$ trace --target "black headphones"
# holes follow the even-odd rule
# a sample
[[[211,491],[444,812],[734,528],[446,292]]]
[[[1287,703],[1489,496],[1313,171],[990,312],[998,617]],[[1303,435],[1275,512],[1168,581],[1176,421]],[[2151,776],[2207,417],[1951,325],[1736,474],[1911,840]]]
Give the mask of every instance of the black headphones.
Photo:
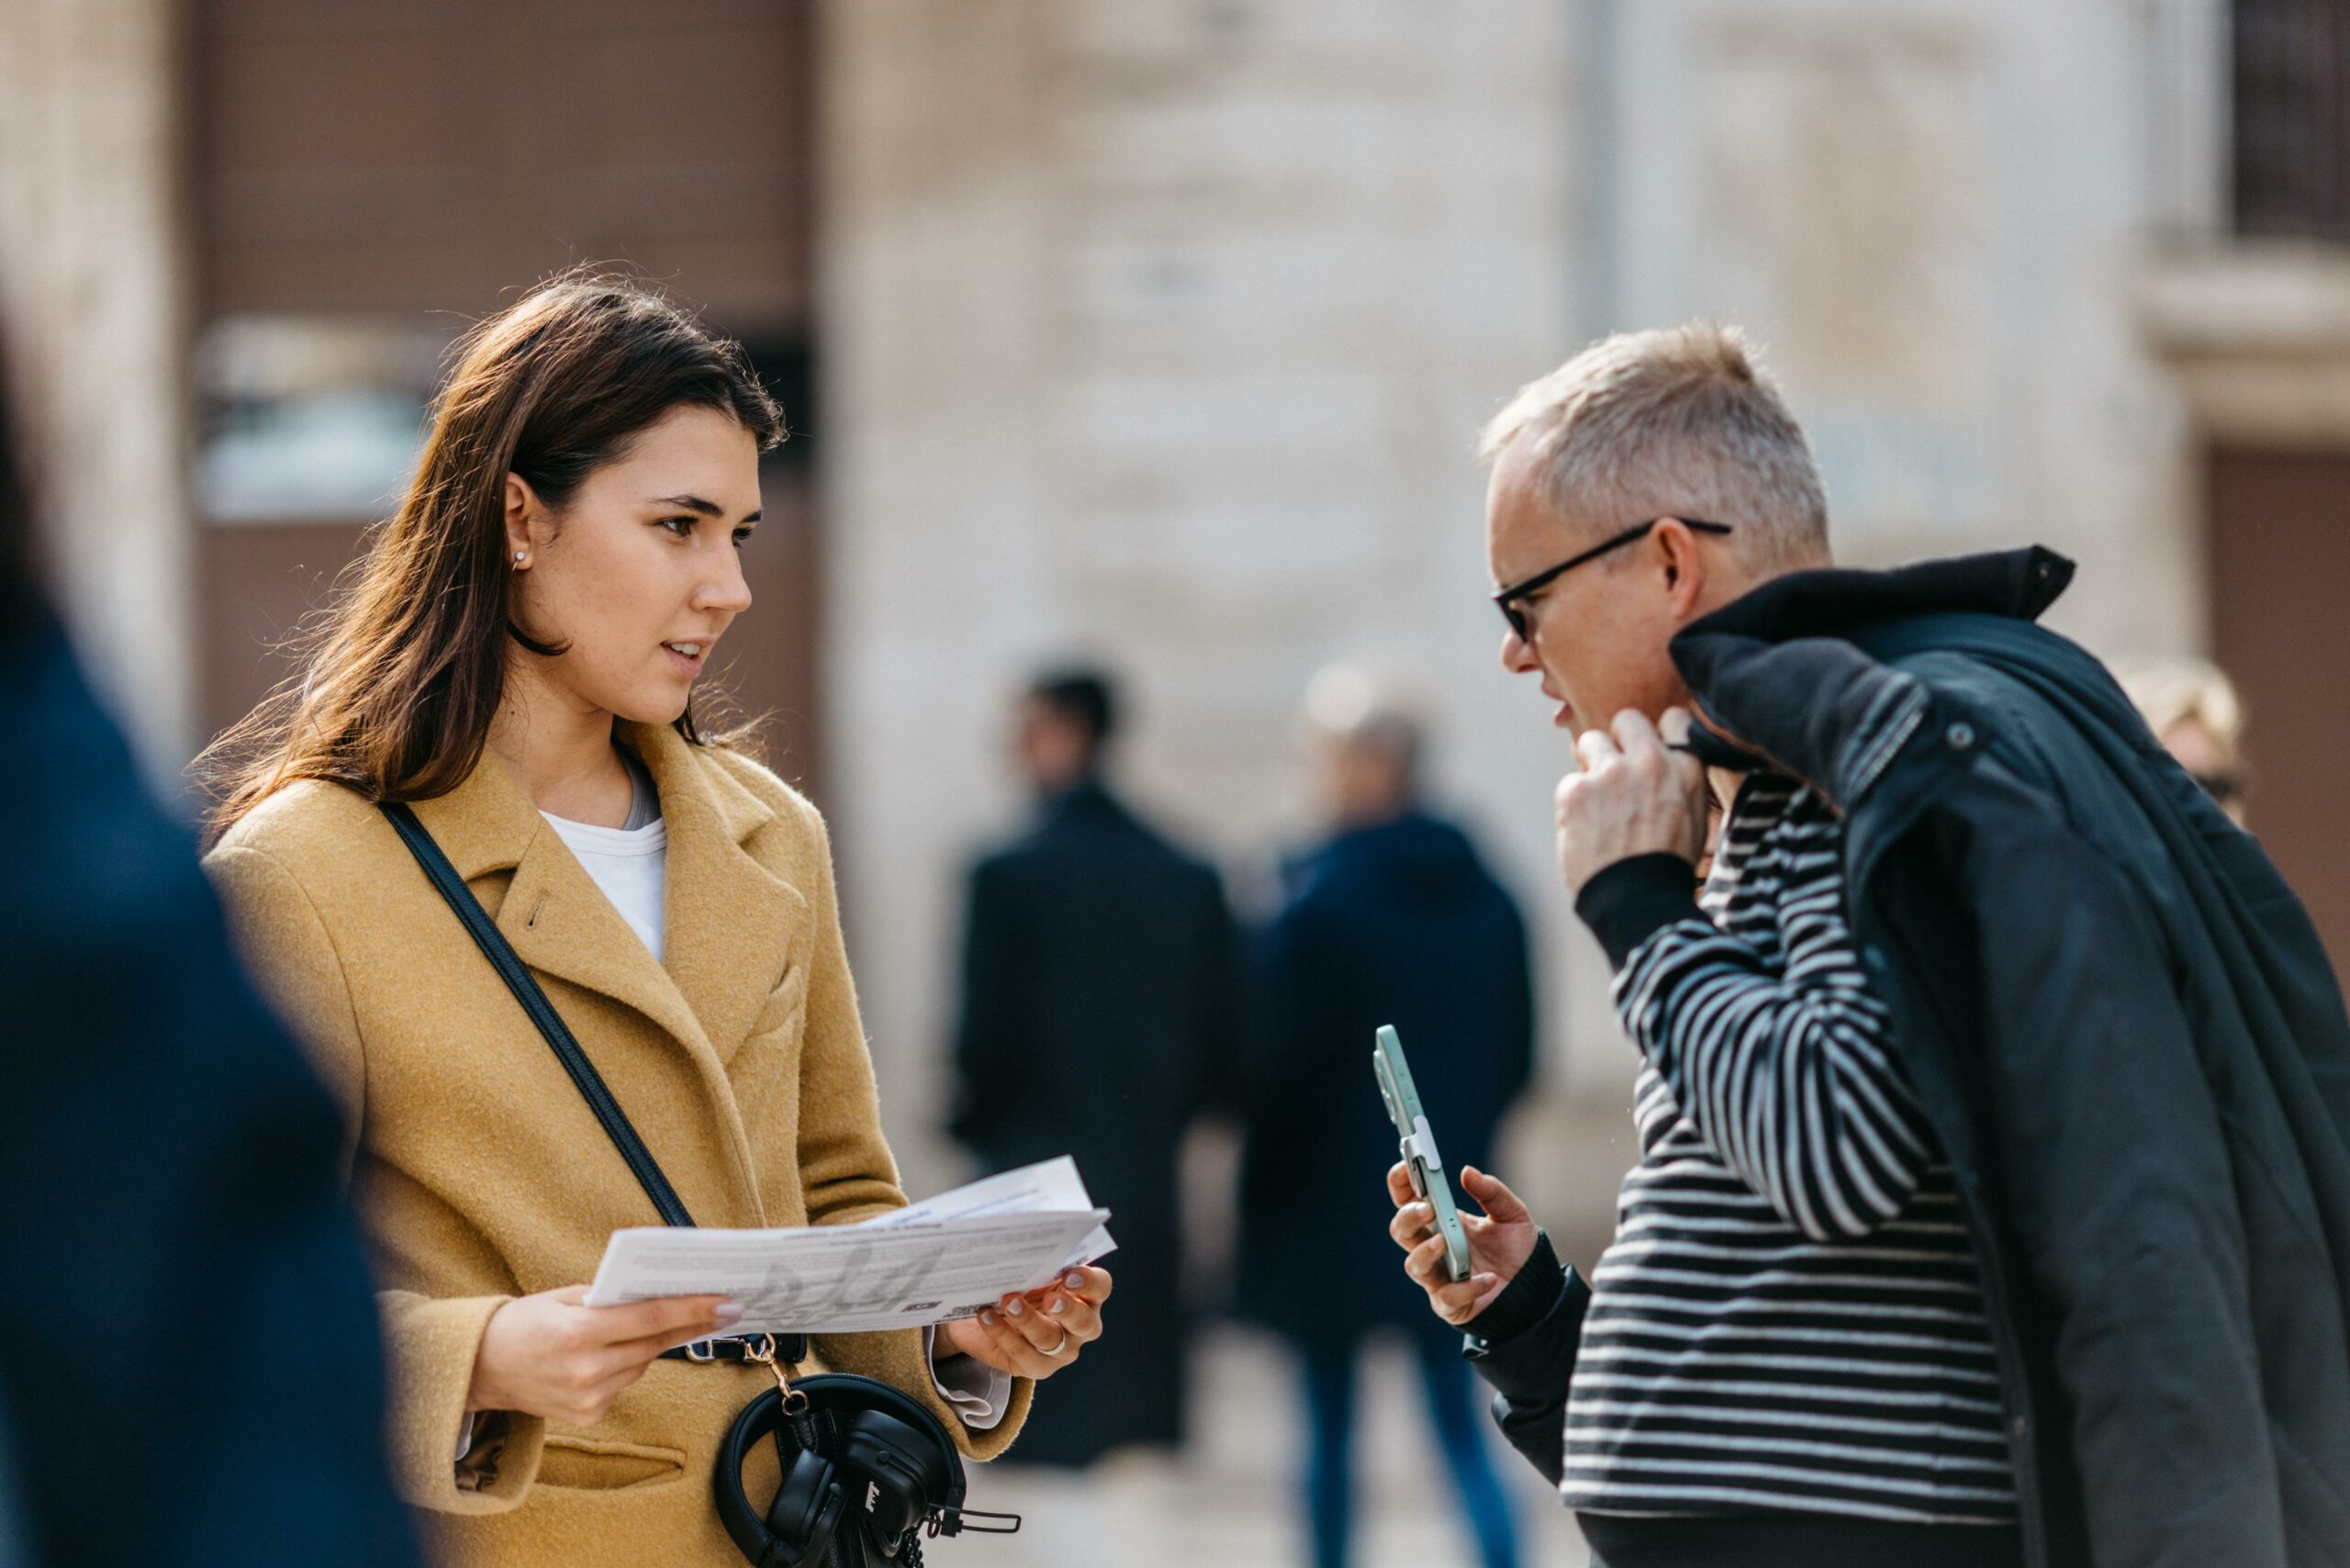
[[[966,1529],[1007,1534],[1020,1528],[1018,1517],[965,1511],[966,1476],[959,1450],[942,1422],[919,1401],[894,1387],[860,1376],[821,1373],[762,1394],[738,1415],[719,1451],[714,1487],[718,1513],[739,1551],[757,1568],[862,1568],[874,1560],[921,1564],[918,1534],[955,1536]],[[782,1470],[777,1495],[763,1513],[754,1508],[743,1486],[742,1466],[752,1445],[772,1435]]]

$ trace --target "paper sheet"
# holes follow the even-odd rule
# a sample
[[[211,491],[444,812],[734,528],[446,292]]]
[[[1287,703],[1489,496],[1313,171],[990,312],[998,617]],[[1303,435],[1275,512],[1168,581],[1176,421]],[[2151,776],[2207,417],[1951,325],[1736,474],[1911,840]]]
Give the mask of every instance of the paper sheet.
[[[865,1223],[876,1226],[890,1226],[1003,1213],[1079,1212],[1094,1207],[1072,1158],[1066,1156],[994,1175]],[[1092,1262],[1114,1249],[1115,1244],[1106,1227],[1097,1226],[1080,1246],[1082,1256],[1072,1255],[1061,1267]]]
[[[855,1332],[921,1326],[969,1316],[1009,1293],[1041,1288],[1064,1269],[1097,1260],[1114,1246],[1072,1162],[1066,1158],[1000,1175],[853,1226],[743,1229],[637,1227],[614,1231],[586,1301],[596,1306],[681,1294],[723,1294],[744,1305],[745,1316],[729,1334]]]

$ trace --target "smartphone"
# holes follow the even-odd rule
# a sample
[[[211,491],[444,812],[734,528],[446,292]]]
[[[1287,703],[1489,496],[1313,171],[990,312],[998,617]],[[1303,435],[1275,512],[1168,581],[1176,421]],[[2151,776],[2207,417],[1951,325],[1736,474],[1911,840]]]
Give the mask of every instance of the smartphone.
[[[1431,1204],[1438,1232],[1445,1238],[1447,1278],[1455,1282],[1466,1280],[1471,1273],[1469,1247],[1461,1220],[1446,1179],[1440,1154],[1419,1100],[1398,1034],[1393,1026],[1382,1025],[1376,1031],[1373,1062],[1381,1095],[1400,1138],[1399,1149],[1415,1193]]]

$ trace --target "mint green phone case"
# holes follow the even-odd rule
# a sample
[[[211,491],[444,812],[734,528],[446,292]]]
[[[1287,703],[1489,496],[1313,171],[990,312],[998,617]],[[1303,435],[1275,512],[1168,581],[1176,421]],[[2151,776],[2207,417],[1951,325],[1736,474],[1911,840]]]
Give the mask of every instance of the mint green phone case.
[[[1385,1107],[1399,1134],[1401,1154],[1416,1193],[1429,1203],[1446,1244],[1446,1273],[1456,1283],[1470,1277],[1470,1255],[1465,1231],[1446,1179],[1440,1154],[1417,1095],[1399,1036],[1393,1026],[1383,1025],[1377,1029],[1373,1056],[1374,1070]]]

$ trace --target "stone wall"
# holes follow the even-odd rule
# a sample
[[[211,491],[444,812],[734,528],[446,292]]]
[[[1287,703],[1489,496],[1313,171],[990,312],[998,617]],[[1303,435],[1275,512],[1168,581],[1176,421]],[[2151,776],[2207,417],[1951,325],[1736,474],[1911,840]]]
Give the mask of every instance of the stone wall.
[[[192,542],[185,502],[181,241],[175,208],[179,59],[171,0],[12,0],[0,9],[0,326],[8,341],[53,532],[49,551],[56,589],[90,665],[160,780],[169,787],[194,741]]]
[[[1627,106],[1620,143],[1622,319],[1639,324],[1703,315],[1746,324],[1762,339],[1819,453],[1842,553],[1870,563],[2040,540],[2078,556],[2084,569],[2056,623],[2109,652],[2191,647],[2203,632],[2184,405],[2139,330],[2132,285],[2176,200],[2177,140],[2154,134],[2224,62],[2165,56],[2189,0],[2118,5],[1798,0],[1735,4],[1645,0],[1624,6],[1617,73]]]
[[[1483,571],[1473,430],[1512,388],[1566,352],[1565,44],[1557,6],[1495,0],[1434,24],[1409,0],[856,0],[830,13],[826,393],[828,735],[853,951],[884,1076],[919,1087],[945,1038],[959,868],[970,846],[1018,812],[1001,764],[1005,695],[1038,658],[1095,650],[1127,675],[1140,712],[1124,775],[1145,806],[1240,871],[1298,832],[1291,715],[1306,678],[1326,659],[1372,650],[1411,665],[1442,700],[1443,797],[1470,812],[1513,882],[1542,899],[1550,788],[1568,755],[1534,697],[1504,678]],[[934,1107],[894,1092],[890,1108],[910,1155]],[[1558,900],[1541,900],[1546,951],[1565,945]]]

